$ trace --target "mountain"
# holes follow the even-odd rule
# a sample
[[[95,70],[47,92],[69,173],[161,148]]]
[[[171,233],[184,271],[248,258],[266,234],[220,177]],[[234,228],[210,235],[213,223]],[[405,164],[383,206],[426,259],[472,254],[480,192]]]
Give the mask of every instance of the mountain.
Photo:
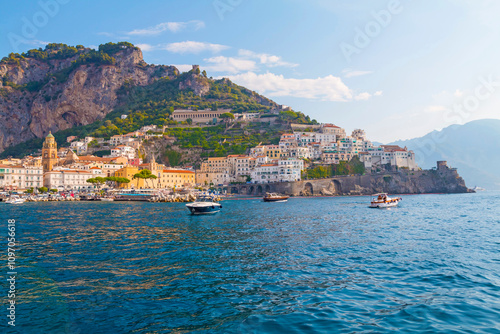
[[[500,189],[500,176],[498,168],[500,165],[500,120],[494,119],[484,119],[482,120],[473,121],[463,125],[452,125],[440,131],[434,131],[422,137],[403,141],[399,141],[392,143],[403,147],[405,146],[415,151],[417,161],[422,168],[432,168],[437,160],[444,160],[448,161],[448,165],[459,169],[461,175],[465,180],[469,187],[479,186],[488,189]]]
[[[251,111],[267,113],[279,107],[276,103],[246,88],[236,85],[227,79],[215,80],[210,78],[196,66],[188,73],[181,73],[174,66],[151,65],[144,62],[141,50],[128,42],[102,44],[97,51],[80,45],[75,47],[62,44],[49,44],[43,49],[34,49],[22,54],[11,54],[0,61],[0,152],[12,155],[23,155],[41,146],[39,141],[51,131],[59,142],[65,142],[65,136],[75,133],[80,136],[91,135],[109,136],[136,130],[144,125],[155,124],[161,126],[171,124],[170,114],[177,108],[232,108],[234,112]],[[120,119],[121,114],[130,115],[125,121]],[[293,114],[305,121],[304,114]]]

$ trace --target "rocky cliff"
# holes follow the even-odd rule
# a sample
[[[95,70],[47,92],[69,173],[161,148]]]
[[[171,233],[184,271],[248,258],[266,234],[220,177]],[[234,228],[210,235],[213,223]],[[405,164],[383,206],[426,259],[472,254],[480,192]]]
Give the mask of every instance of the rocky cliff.
[[[100,64],[92,63],[75,66],[75,62],[81,54],[90,53],[90,49],[79,50],[79,54],[63,59],[40,59],[24,57],[0,63],[0,97],[0,153],[7,147],[35,137],[43,137],[50,131],[54,132],[80,125],[85,125],[101,119],[115,107],[119,100],[117,94],[119,90],[125,83],[142,86],[150,84],[162,77],[174,77],[179,75],[179,71],[173,66],[148,65],[143,61],[142,52],[138,47],[123,47],[119,52],[113,54],[114,64]]]
[[[228,192],[251,195],[260,195],[264,192],[275,192],[287,194],[293,196],[327,196],[350,195],[369,195],[377,193],[404,194],[445,193],[461,193],[474,192],[466,187],[464,180],[459,175],[456,169],[448,167],[445,162],[440,162],[437,169],[417,171],[402,171],[382,174],[351,176],[342,176],[329,179],[309,180],[294,182],[278,183],[263,185],[252,185],[230,186]]]

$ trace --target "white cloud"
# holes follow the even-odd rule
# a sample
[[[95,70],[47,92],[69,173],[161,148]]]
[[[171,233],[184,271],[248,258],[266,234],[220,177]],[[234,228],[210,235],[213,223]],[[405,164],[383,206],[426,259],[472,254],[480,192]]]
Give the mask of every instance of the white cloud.
[[[136,46],[140,48],[143,52],[153,51],[155,48],[155,47],[149,44],[136,44]]]
[[[46,45],[52,43],[50,42],[34,39],[25,39],[21,41],[23,42],[21,43],[25,44],[30,45],[37,47],[45,47]]]
[[[355,96],[355,100],[367,100],[371,98],[373,96],[370,93],[364,92],[362,93],[361,93]]]
[[[131,31],[126,34],[131,35],[135,35],[148,36],[157,35],[162,33],[168,31],[175,33],[187,29],[199,30],[205,27],[205,23],[203,21],[195,20],[185,22],[164,22],[152,27],[150,27],[143,29],[138,29]]]
[[[214,53],[217,53],[230,48],[224,45],[201,42],[191,41],[185,41],[183,42],[171,43],[163,46],[159,46],[159,48],[175,53],[192,53],[196,54],[207,51]]]
[[[344,84],[340,78],[331,75],[314,79],[300,79],[286,78],[282,75],[277,75],[272,73],[258,74],[251,72],[228,77],[229,79],[248,88],[269,96],[288,96],[311,99],[317,99],[325,101],[348,101],[353,99],[353,92]]]
[[[372,71],[368,71],[354,70],[346,69],[342,71],[342,72],[345,78],[349,78],[354,77],[366,75],[373,73]]]
[[[457,89],[454,94],[454,97],[459,98],[463,96],[464,92],[465,91],[462,91],[458,89]]]
[[[378,91],[373,94],[375,96],[382,96],[383,95],[383,91]]]
[[[428,105],[430,106],[426,106],[423,111],[425,112],[423,113],[433,113],[445,111],[448,109],[444,106],[440,105]]]
[[[238,53],[241,57],[249,59],[257,59],[260,63],[269,67],[275,67],[279,66],[290,67],[295,67],[299,65],[289,62],[283,61],[281,57],[273,55],[262,53],[256,53],[250,50],[240,49]]]
[[[192,69],[192,65],[186,64],[180,64],[176,65],[171,65],[174,66],[181,72],[187,72],[191,70]]]
[[[212,57],[213,58],[203,59],[210,64],[202,67],[208,71],[217,72],[222,72],[235,74],[241,72],[248,71],[252,71],[256,69],[256,65],[255,61],[236,58],[220,56]]]

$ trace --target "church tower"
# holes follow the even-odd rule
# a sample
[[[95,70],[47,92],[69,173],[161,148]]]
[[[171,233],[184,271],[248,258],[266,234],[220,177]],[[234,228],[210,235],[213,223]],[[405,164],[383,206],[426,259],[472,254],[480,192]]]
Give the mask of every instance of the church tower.
[[[43,144],[42,153],[42,160],[43,172],[47,172],[52,170],[55,165],[56,165],[58,160],[57,155],[57,144],[53,135],[52,135],[50,131]]]

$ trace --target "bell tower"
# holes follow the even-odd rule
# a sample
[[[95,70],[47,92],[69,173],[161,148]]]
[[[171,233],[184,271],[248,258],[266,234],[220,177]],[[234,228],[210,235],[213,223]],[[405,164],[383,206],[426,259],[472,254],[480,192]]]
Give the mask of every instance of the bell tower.
[[[42,153],[42,160],[43,172],[47,172],[52,170],[55,165],[56,165],[58,160],[57,155],[57,144],[53,135],[49,132],[43,144]]]

